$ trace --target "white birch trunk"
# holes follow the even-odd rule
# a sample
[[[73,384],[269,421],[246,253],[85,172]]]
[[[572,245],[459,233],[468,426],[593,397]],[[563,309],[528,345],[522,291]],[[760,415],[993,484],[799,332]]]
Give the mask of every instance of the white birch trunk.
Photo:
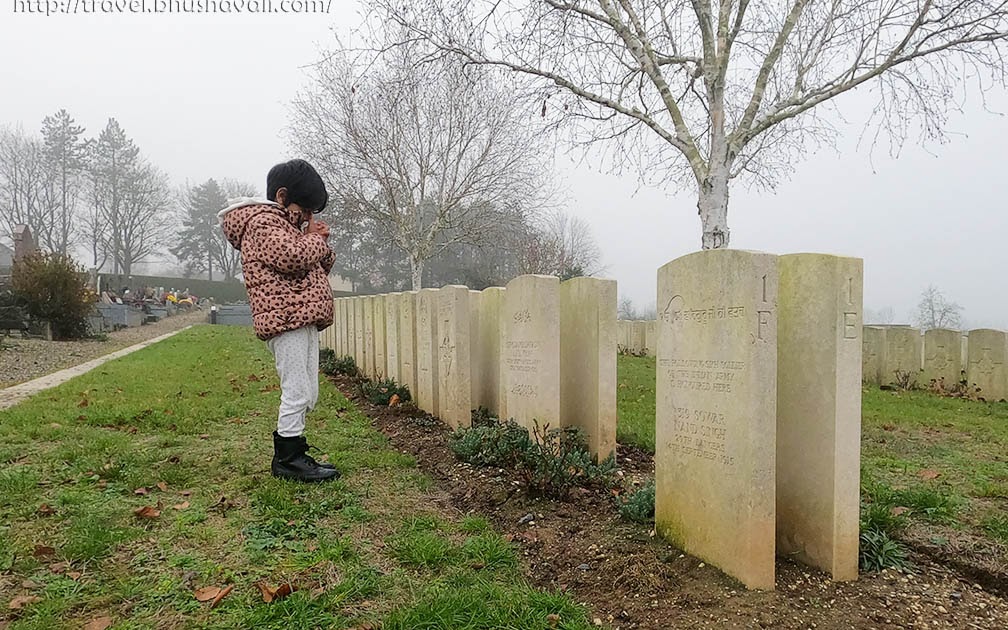
[[[417,256],[410,256],[410,262],[412,282],[412,291],[419,291],[422,287],[422,277],[424,262]]]
[[[705,174],[698,182],[699,193],[698,200],[698,210],[702,225],[702,250],[712,249],[727,248],[729,244],[729,231],[727,221],[727,215],[732,157],[724,130],[723,107],[712,107],[711,112],[712,129],[711,134],[711,146],[709,166]]]

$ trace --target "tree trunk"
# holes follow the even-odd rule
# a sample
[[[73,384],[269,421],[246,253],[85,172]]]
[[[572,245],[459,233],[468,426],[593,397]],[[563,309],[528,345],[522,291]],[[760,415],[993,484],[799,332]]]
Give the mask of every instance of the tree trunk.
[[[422,287],[422,277],[424,262],[417,257],[411,255],[410,260],[412,283],[412,291],[419,291]]]
[[[729,244],[729,230],[727,222],[727,216],[729,193],[729,168],[725,165],[716,165],[712,164],[711,171],[700,184],[698,207],[702,225],[702,249],[706,250],[710,249],[727,248]]]

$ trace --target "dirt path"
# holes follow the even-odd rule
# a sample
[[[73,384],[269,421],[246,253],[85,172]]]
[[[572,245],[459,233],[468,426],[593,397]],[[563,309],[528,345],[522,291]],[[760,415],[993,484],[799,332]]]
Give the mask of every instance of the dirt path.
[[[206,311],[196,311],[167,318],[156,323],[109,333],[107,341],[48,341],[36,339],[23,339],[14,337],[0,338],[0,388],[4,388],[49,374],[65,368],[72,367],[136,344],[194,324],[206,321]]]
[[[419,467],[433,477],[432,500],[442,499],[461,512],[481,512],[520,549],[529,579],[539,587],[565,591],[590,608],[598,623],[619,629],[723,628],[851,629],[939,628],[1003,630],[1008,627],[1008,601],[959,572],[922,555],[914,555],[915,573],[886,572],[865,574],[854,583],[833,583],[826,575],[785,560],[778,560],[776,592],[752,592],[708,565],[655,538],[649,527],[627,523],[620,518],[612,495],[585,491],[565,503],[528,497],[511,471],[471,467],[458,461],[448,447],[448,429],[420,412],[409,413],[371,405],[360,397],[352,380],[337,378],[336,385],[386,434],[397,449],[415,456]],[[624,476],[635,477],[653,465],[637,451],[620,449],[618,463]]]

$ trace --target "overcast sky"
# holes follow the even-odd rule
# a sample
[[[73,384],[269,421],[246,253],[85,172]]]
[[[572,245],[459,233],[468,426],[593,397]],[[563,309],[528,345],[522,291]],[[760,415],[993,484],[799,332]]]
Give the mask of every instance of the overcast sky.
[[[287,119],[286,101],[306,84],[304,70],[332,40],[331,27],[344,33],[357,19],[354,3],[333,0],[330,15],[15,15],[9,0],[0,17],[0,124],[20,124],[37,131],[44,116],[64,107],[94,136],[113,115],[151,161],[166,170],[176,183],[205,181],[208,177],[242,179],[264,188],[265,172],[276,162],[289,156],[281,134]],[[1008,215],[1005,211],[1005,152],[1008,145],[1008,96],[1000,92],[989,95],[987,112],[976,97],[949,122],[952,141],[929,151],[910,145],[897,160],[856,147],[860,127],[853,122],[835,148],[810,157],[774,192],[753,193],[738,185],[733,191],[729,211],[732,247],[774,252],[825,252],[864,258],[866,309],[895,308],[897,321],[909,322],[922,289],[931,283],[963,307],[967,325],[1008,328]],[[559,169],[570,200],[568,210],[590,222],[603,250],[608,276],[619,281],[620,293],[643,305],[655,303],[656,269],[667,261],[700,248],[700,226],[693,195],[638,187],[634,176],[614,177],[560,160]],[[848,102],[856,117],[867,98],[855,97]]]

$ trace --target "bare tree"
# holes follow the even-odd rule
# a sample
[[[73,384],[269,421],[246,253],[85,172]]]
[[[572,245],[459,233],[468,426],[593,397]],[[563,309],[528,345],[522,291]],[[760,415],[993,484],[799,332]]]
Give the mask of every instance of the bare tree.
[[[372,221],[409,261],[413,289],[421,288],[425,263],[454,243],[479,243],[501,217],[514,209],[530,210],[542,203],[543,153],[539,137],[522,122],[523,115],[499,73],[476,67],[467,68],[451,58],[418,66],[413,61],[426,53],[413,46],[403,46],[367,66],[355,62],[347,51],[337,50],[317,63],[310,93],[295,101],[291,131],[297,147],[320,166],[333,187],[336,207],[359,213],[362,219]]]
[[[172,219],[174,214],[169,210],[171,202],[170,186],[167,176],[157,168],[147,163],[140,163],[128,173],[122,182],[121,197],[122,203],[116,224],[110,225],[116,249],[112,251],[113,259],[118,261],[120,275],[129,276],[135,264],[146,261],[154,255],[167,249],[166,245],[175,232]]]
[[[393,24],[389,43],[423,41],[474,64],[502,67],[528,77],[546,123],[567,123],[576,147],[604,143],[611,165],[635,164],[643,182],[679,184],[697,192],[703,249],[729,246],[727,215],[730,183],[739,176],[766,188],[788,173],[812,142],[828,141],[837,131],[833,121],[817,114],[837,97],[862,86],[873,88],[878,100],[867,131],[889,135],[895,152],[920,123],[922,139],[940,139],[948,112],[957,106],[957,89],[969,79],[984,91],[993,80],[1003,82],[1004,63],[999,45],[1008,35],[1008,4],[1002,0],[372,0],[374,31]]]
[[[47,167],[51,184],[49,189],[53,198],[47,202],[48,229],[40,236],[40,241],[52,251],[66,254],[75,241],[74,229],[86,155],[86,145],[82,137],[85,128],[78,126],[66,110],[62,109],[51,116],[47,116],[43,121],[42,133]]]
[[[0,129],[0,223],[6,235],[12,234],[15,225],[27,225],[37,242],[47,229],[47,215],[44,210],[47,197],[49,173],[46,168],[44,148],[40,140],[28,134],[22,128]],[[49,245],[42,241],[43,246]]]
[[[139,150],[115,119],[111,118],[97,139],[89,142],[88,170],[91,205],[83,221],[87,243],[91,250],[94,268],[101,268],[110,258],[113,265],[112,273],[117,275],[123,272],[125,263],[122,256],[126,250],[122,242],[123,238],[127,182],[136,175],[142,168]]]
[[[600,272],[601,251],[588,223],[580,218],[561,211],[552,211],[536,222],[524,224],[515,249],[517,254],[521,273],[532,273],[554,275],[565,279],[578,276],[593,275]]]
[[[921,329],[926,330],[940,328],[958,328],[961,324],[962,307],[956,303],[949,301],[934,285],[930,285],[921,293],[921,299],[918,305],[918,312],[916,316],[916,322]]]

